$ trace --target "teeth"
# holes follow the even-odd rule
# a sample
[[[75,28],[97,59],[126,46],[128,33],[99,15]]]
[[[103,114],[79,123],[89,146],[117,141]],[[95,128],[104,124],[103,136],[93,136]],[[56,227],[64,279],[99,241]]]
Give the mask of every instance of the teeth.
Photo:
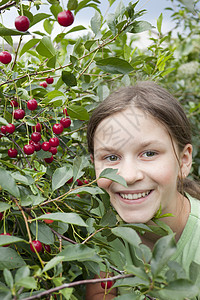
[[[120,196],[125,199],[131,200],[135,200],[146,196],[151,192],[149,191],[145,192],[136,194],[121,194],[120,192]]]

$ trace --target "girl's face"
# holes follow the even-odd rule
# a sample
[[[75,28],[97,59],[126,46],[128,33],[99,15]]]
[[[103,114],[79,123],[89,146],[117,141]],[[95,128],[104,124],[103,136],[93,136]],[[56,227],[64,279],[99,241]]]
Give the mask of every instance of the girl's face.
[[[168,213],[177,214],[180,197],[181,197],[177,190],[177,180],[179,175],[184,171],[187,176],[189,171],[188,167],[191,148],[185,147],[185,150],[180,155],[175,141],[173,143],[180,162],[180,167],[176,157],[170,137],[164,126],[154,118],[133,107],[129,107],[124,111],[115,114],[103,120],[97,127],[94,138],[94,155],[93,159],[97,178],[105,168],[111,168],[118,169],[118,174],[122,176],[126,181],[128,188],[108,179],[102,178],[98,180],[98,185],[109,193],[111,203],[123,220],[128,223],[146,223],[153,217],[161,205],[163,214]]]

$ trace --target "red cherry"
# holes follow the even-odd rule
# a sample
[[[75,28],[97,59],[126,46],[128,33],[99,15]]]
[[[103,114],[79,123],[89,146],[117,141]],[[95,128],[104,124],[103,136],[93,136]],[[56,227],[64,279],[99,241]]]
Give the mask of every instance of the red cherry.
[[[112,287],[113,283],[112,281],[109,281],[105,282],[101,282],[101,287],[104,289],[110,289]]]
[[[53,132],[56,134],[61,134],[63,132],[64,128],[62,124],[58,123],[59,124],[54,124],[53,127]]]
[[[68,184],[73,182],[73,177],[71,177],[66,183]]]
[[[25,154],[30,155],[32,155],[34,153],[35,149],[35,147],[31,144],[26,144],[28,145],[24,145],[23,149]]]
[[[36,126],[32,126],[33,130],[33,131],[40,132],[41,132],[42,128],[42,125],[39,123],[37,123]]]
[[[50,245],[43,244],[44,249],[49,253],[51,253],[51,249]]]
[[[60,122],[63,126],[64,128],[68,128],[71,124],[71,119],[69,118],[61,118]]]
[[[24,16],[18,16],[15,20],[15,26],[18,31],[23,31],[23,32],[27,31],[30,25],[30,21],[29,21],[28,17]]]
[[[37,101],[34,99],[32,99],[28,101],[27,104],[27,108],[32,111],[35,110],[36,110],[36,109],[38,105]]]
[[[41,252],[42,250],[42,243],[40,241],[34,240],[33,240],[31,245],[30,243],[30,249],[32,252],[36,252],[35,251],[36,248],[36,250],[37,252]],[[34,245],[35,249],[34,250],[33,246]]]
[[[58,13],[57,17],[58,23],[62,26],[66,27],[71,25],[74,21],[74,17],[71,11],[69,10],[65,11],[63,11],[59,13]]]
[[[7,233],[1,233],[0,235],[4,235],[11,236],[11,234]],[[11,245],[9,244],[7,244],[2,247],[7,247]]]
[[[67,108],[65,108],[64,107],[63,112],[66,116],[69,116],[67,110]]]
[[[0,54],[0,62],[4,64],[9,64],[11,62],[12,58],[11,54],[10,53],[6,51],[2,51]]]
[[[7,133],[6,126],[2,125],[4,126],[1,126],[1,131],[4,135],[5,134]]]
[[[55,221],[48,219],[44,219],[44,222],[47,224],[51,224]],[[48,214],[50,214],[50,212],[45,213]]]
[[[85,184],[89,184],[89,181],[85,179],[84,182]]]
[[[50,163],[54,160],[53,155],[51,157],[47,158],[44,159],[46,163]]]
[[[42,145],[42,149],[45,151],[49,151],[50,147],[50,143],[48,142],[43,142]]]
[[[8,149],[8,156],[11,158],[15,158],[17,156],[18,152],[15,148],[12,148]]]
[[[54,138],[50,138],[49,141],[50,145],[53,147],[57,147],[59,144],[59,139],[56,137],[52,137]]]
[[[15,125],[10,123],[7,125],[6,126],[6,131],[11,134],[15,131]]]
[[[57,148],[56,147],[52,147],[49,149],[49,153],[50,151],[54,156],[57,152]]]
[[[51,77],[49,77],[45,79],[48,84],[52,84],[54,81],[55,80]]]
[[[15,100],[11,100],[10,104],[11,102],[11,106],[16,107],[20,106],[19,105],[19,103]]]
[[[41,140],[41,136],[40,132],[33,132],[31,136],[31,140],[35,142],[39,142]]]
[[[41,82],[40,85],[41,86],[45,88],[47,87],[47,83],[44,81],[45,82]]]
[[[40,151],[41,149],[41,143],[39,142],[35,142],[31,140],[30,143],[30,144],[34,146],[35,150],[36,151]]]
[[[14,109],[13,116],[14,114],[14,119],[18,120],[19,119],[23,119],[25,115],[25,111],[22,109],[16,109],[15,111]]]
[[[84,184],[81,180],[77,179],[77,184],[78,186],[82,186]]]
[[[0,213],[0,221],[1,221],[3,217],[3,213],[1,211]]]

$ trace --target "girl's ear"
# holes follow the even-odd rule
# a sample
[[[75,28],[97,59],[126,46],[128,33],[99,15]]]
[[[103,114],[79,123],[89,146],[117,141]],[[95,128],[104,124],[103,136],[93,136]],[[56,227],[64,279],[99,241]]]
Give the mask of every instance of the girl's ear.
[[[180,177],[185,178],[189,175],[192,164],[192,151],[193,149],[191,144],[187,144],[184,148],[184,149],[181,154],[180,165],[181,169],[181,173],[180,175],[179,173]]]
[[[92,154],[90,154],[90,158],[92,162],[93,163],[94,163],[94,159]]]

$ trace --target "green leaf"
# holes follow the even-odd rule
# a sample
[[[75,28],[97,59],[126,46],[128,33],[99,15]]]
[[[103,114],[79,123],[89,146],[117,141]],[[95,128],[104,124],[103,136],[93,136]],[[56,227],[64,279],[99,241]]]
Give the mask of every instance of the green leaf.
[[[101,14],[99,12],[95,11],[95,15],[92,17],[91,22],[91,28],[95,35],[96,36],[101,30]]]
[[[63,11],[63,9],[57,2],[56,4],[51,6],[50,9],[50,10],[54,16],[55,18],[56,20],[57,18],[57,16],[59,12]]]
[[[145,21],[135,21],[133,24],[128,27],[127,31],[131,33],[138,33],[152,29],[153,27],[149,22]]]
[[[132,66],[126,61],[122,59],[115,57],[110,57],[105,59],[99,60],[96,63],[97,67],[101,69],[106,72],[116,74],[127,74],[133,71],[134,70]]]
[[[20,197],[19,189],[18,188],[15,181],[9,172],[2,168],[0,168],[0,186],[5,190],[14,196],[18,198]]]
[[[49,270],[54,267],[59,263],[62,261],[63,261],[64,257],[65,256],[56,256],[54,257],[47,263],[42,271],[43,273]]]
[[[193,0],[177,0],[180,2],[190,11],[193,13],[195,13],[194,7],[195,3],[195,1]]]
[[[124,178],[116,173],[119,171],[117,169],[107,168],[105,169],[100,173],[99,178],[106,178],[116,182],[126,187],[127,187],[127,184]]]
[[[41,243],[48,244],[53,244],[54,242],[54,236],[51,230],[48,225],[47,225],[43,223],[38,223],[36,228],[36,224],[34,221],[32,224],[31,222],[30,228],[32,233],[36,238],[36,235],[38,239]],[[36,233],[37,231],[37,235]]]
[[[86,194],[84,193],[94,195],[101,194],[105,194],[103,193],[105,192],[98,187],[94,187],[82,186],[76,189],[77,190],[73,190],[67,195],[76,194],[83,194],[81,193]]]
[[[82,169],[88,166],[88,162],[87,159],[82,156],[83,157],[78,156],[74,159],[73,164],[73,180],[74,182],[83,175]]]
[[[57,55],[55,55],[49,58],[47,63],[47,67],[51,68],[55,68],[56,65]]]
[[[75,10],[78,6],[78,1],[76,0],[68,0],[68,2],[67,6],[68,10]]]
[[[20,52],[20,57],[30,49],[36,45],[40,40],[41,39],[37,39],[35,38],[30,40],[26,43],[25,43]]]
[[[166,265],[170,258],[174,253],[176,250],[176,242],[175,244],[174,234],[170,234],[161,238],[157,241],[155,245],[152,253],[151,268],[153,276],[156,277],[159,273]]]
[[[29,276],[30,274],[30,270],[28,266],[24,266],[20,268],[16,271],[15,278],[15,282],[17,282],[17,281]]]
[[[64,256],[63,262],[64,261],[74,261],[72,260],[85,261],[90,260],[95,254],[95,249],[90,248],[87,246],[83,244],[77,244],[73,245],[69,245],[65,247],[63,251],[60,252],[58,256]]]
[[[16,181],[21,183],[25,185],[30,185],[34,183],[34,179],[29,175],[23,175],[18,172],[14,172],[16,173],[12,173],[12,176],[15,180]]]
[[[13,40],[11,36],[4,36],[3,39],[11,46],[13,46]],[[3,28],[5,28],[5,26],[2,26],[4,25],[0,23],[0,27]]]
[[[117,29],[116,24],[117,26],[115,14],[108,14],[107,20],[107,24],[113,35],[114,37],[117,33]]]
[[[0,212],[2,212],[8,210],[11,206],[11,205],[5,202],[0,202]]]
[[[84,30],[86,30],[86,26],[85,28],[83,25],[79,25],[74,27],[73,28],[68,31],[67,31],[65,35],[73,32]]]
[[[143,299],[138,297],[140,297],[137,292],[133,291],[132,290],[130,295],[130,293],[128,294],[123,294],[122,296],[118,296],[113,299],[117,300],[138,300]]]
[[[48,219],[56,221],[60,221],[66,223],[75,225],[87,227],[87,225],[79,215],[75,213],[58,213],[60,212],[56,213],[44,214],[37,218],[37,220],[42,219]],[[40,241],[39,237],[38,238]],[[43,225],[45,225],[44,223]]]
[[[13,278],[11,273],[10,270],[9,271],[6,267],[3,271],[4,278],[7,285],[12,289],[13,285]]]
[[[47,97],[50,99],[55,99],[53,98],[61,96],[65,97],[64,93],[58,90],[54,90],[52,91],[47,93],[46,96]]]
[[[138,247],[141,242],[141,240],[139,236],[135,230],[131,228],[121,227],[118,227],[111,229],[112,233],[117,236],[120,237],[128,242],[135,247]]]
[[[75,86],[77,85],[77,81],[76,78],[73,73],[66,71],[62,71],[62,79],[63,81],[66,85],[72,87],[70,86]]]
[[[19,242],[23,242],[24,241],[25,243],[25,240],[22,239],[14,236],[4,235],[0,235],[0,246],[5,246],[3,245],[11,244]]]
[[[24,266],[25,264],[24,260],[18,254],[16,251],[8,247],[4,248],[5,247],[0,247],[0,270],[3,270],[4,268],[11,269],[18,268]]]
[[[47,19],[43,22],[43,26],[45,30],[48,34],[52,34],[51,33],[53,29],[53,23],[48,19]]]
[[[76,105],[74,104],[70,104],[67,109],[68,113],[71,118],[82,120],[89,120],[89,115],[86,109],[82,106]]]
[[[161,34],[161,30],[163,18],[163,15],[162,12],[157,20],[157,28],[159,33]]]
[[[54,191],[62,186],[72,177],[73,173],[72,169],[66,166],[59,168],[57,168],[53,174],[52,179],[52,190]]]
[[[6,126],[7,124],[8,126],[8,124],[7,120],[1,117],[0,118],[0,124],[2,124]]]
[[[56,54],[56,52],[52,42],[50,38],[51,37],[44,36],[41,40],[37,47],[36,46],[36,51],[41,55],[45,57],[50,58]]]
[[[31,27],[44,19],[47,19],[52,16],[50,14],[42,13],[37,13],[39,14],[35,14],[33,20],[30,24],[30,28]]]
[[[23,278],[22,278],[18,281],[16,283],[17,286],[23,287],[29,289],[36,289],[37,287],[37,281],[32,277],[25,277]]]
[[[27,32],[21,32],[16,30],[3,27],[0,27],[0,36],[4,37],[7,36],[12,36],[23,35],[27,35],[31,33]]]

